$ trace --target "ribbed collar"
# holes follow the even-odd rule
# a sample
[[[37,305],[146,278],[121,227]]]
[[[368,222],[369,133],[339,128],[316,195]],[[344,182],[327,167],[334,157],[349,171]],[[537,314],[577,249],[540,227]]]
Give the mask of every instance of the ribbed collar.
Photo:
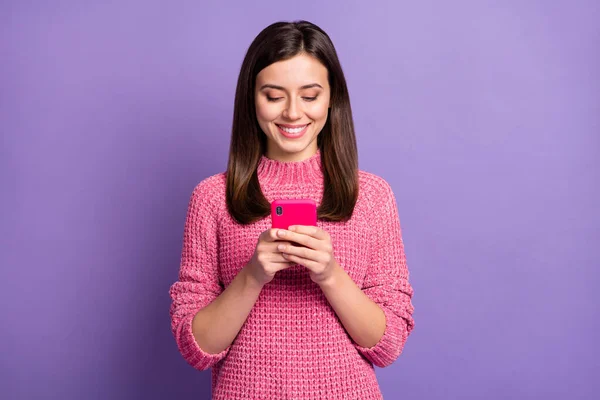
[[[279,185],[300,184],[322,184],[323,177],[320,148],[314,155],[307,159],[301,161],[289,162],[274,160],[262,155],[257,168],[257,172],[260,182],[264,184],[275,184]]]

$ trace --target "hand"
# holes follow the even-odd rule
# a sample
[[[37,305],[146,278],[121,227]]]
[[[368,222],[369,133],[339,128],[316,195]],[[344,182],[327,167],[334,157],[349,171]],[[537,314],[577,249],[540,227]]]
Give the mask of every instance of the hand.
[[[286,260],[302,265],[310,270],[310,276],[312,281],[320,285],[323,284],[332,278],[338,265],[333,255],[333,248],[329,233],[317,227],[297,225],[295,226],[290,226],[288,230],[278,229],[278,237],[285,240],[299,244],[306,247],[297,246],[286,243],[278,244],[277,248]]]
[[[277,272],[287,268],[294,263],[285,259],[277,249],[277,245],[281,243],[289,245],[289,242],[281,242],[277,236],[278,229],[268,229],[260,234],[252,259],[249,264],[245,267],[251,276],[261,287],[272,280]]]

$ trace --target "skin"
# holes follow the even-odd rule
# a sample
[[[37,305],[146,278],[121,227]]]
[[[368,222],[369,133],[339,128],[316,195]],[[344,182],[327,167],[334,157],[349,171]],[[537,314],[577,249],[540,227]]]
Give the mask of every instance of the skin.
[[[274,278],[277,272],[295,263],[306,267],[313,282],[318,284],[348,333],[358,345],[368,348],[378,343],[385,331],[386,321],[384,311],[360,289],[335,259],[331,237],[328,232],[317,227],[296,225],[286,229],[268,229],[259,236],[253,257],[221,295],[195,315],[192,325],[192,330],[198,345],[208,353],[215,354],[224,350],[233,342],[258,298],[262,288]],[[326,122],[330,105],[330,92],[327,69],[316,59],[304,53],[290,59],[272,64],[261,71],[257,76],[255,98],[257,120],[267,139],[267,157],[284,162],[295,162],[305,160],[317,152],[317,137]],[[300,138],[292,139],[285,137],[277,127],[282,124],[289,125],[302,125],[309,124],[307,132]]]
[[[311,56],[301,54],[287,60],[274,63],[263,69],[256,78],[255,104],[257,121],[267,138],[267,149],[266,156],[272,159],[284,161],[300,161],[308,158],[317,152],[317,137],[327,120],[330,103],[330,89],[328,81],[328,72],[325,66]],[[287,138],[280,133],[278,126],[282,124],[287,125],[302,125],[309,124],[308,131],[299,139]]]

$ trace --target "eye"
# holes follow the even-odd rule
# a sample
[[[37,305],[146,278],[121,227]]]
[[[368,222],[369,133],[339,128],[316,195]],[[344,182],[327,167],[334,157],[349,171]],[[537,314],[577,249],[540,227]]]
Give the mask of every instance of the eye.
[[[268,96],[267,95],[267,100],[270,102],[275,102],[281,99],[281,97],[277,97],[275,98]]]
[[[310,102],[315,101],[317,98],[317,96],[313,96],[315,97],[303,97],[304,100]]]

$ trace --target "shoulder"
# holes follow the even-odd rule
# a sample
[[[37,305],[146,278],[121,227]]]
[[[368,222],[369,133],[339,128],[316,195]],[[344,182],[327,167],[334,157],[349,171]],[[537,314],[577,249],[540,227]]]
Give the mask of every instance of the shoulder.
[[[396,197],[389,183],[384,178],[369,172],[359,171],[359,193],[362,193],[364,203],[368,204],[369,214],[374,220],[385,216],[396,220],[398,214]]]
[[[389,183],[382,177],[370,172],[359,170],[359,189],[371,203],[380,200],[386,200],[388,201],[394,198],[394,193]]]
[[[218,212],[224,206],[226,201],[225,197],[226,191],[226,172],[222,172],[217,174],[207,177],[198,183],[193,189],[190,202],[194,203],[200,207],[205,209],[209,209],[213,212]]]
[[[221,192],[224,192],[226,183],[226,178],[225,171],[217,174],[207,177],[198,183],[195,187],[193,192],[197,195],[216,195]]]

